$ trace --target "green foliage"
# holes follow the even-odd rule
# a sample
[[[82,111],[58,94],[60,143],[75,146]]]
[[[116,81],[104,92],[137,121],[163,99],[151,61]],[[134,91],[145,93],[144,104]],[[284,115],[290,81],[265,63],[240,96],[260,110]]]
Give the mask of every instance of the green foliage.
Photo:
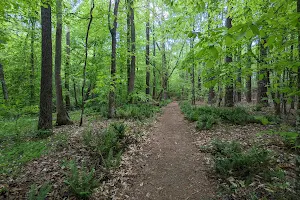
[[[92,132],[92,130],[90,130],[86,131],[83,135],[83,141],[86,146],[98,156],[96,157],[100,157],[104,163],[105,167],[110,168],[119,166],[121,156],[123,151],[126,147],[126,134],[125,136],[126,130],[126,126],[122,123],[118,123],[117,122],[110,124],[110,126],[106,129],[99,132]]]
[[[271,165],[270,161],[271,159],[269,151],[256,147],[252,147],[249,151],[243,152],[240,144],[235,142],[229,142],[215,141],[211,144],[213,144],[213,149],[214,149],[213,153],[215,162],[215,166],[216,172],[222,176],[226,177],[231,176],[237,177],[245,179],[251,178],[255,175],[263,172],[268,169],[267,167]]]
[[[44,184],[38,189],[36,184],[31,185],[31,187],[27,195],[28,195],[28,200],[44,200],[46,199],[48,194],[51,190],[51,184],[47,183]]]
[[[182,110],[186,117],[189,121],[198,121],[197,124],[197,128],[201,130],[204,129],[211,129],[213,125],[217,123],[219,120],[232,124],[244,125],[244,124],[256,122],[254,118],[244,109],[239,107],[229,108],[221,108],[205,106],[198,107],[194,106],[191,106],[188,102],[184,102],[180,104]]]
[[[266,134],[273,135],[278,135],[282,137],[284,142],[287,147],[292,148],[300,148],[299,146],[296,146],[296,140],[298,136],[298,133],[297,132],[287,131],[266,131],[259,134],[260,135]]]
[[[77,196],[79,198],[84,199],[88,199],[91,195],[93,193],[93,189],[97,187],[98,183],[95,178],[95,170],[93,169],[89,171],[86,167],[78,168],[74,161],[69,162],[69,173],[67,174],[67,178],[65,182],[69,187],[71,192]]]
[[[116,112],[118,118],[126,119],[130,119],[130,118],[142,120],[148,118],[153,117],[155,113],[159,112],[160,109],[157,106],[149,104],[127,104],[121,107],[118,107]]]
[[[219,121],[218,120],[217,116],[213,115],[200,115],[197,122],[196,128],[200,130],[208,130],[212,128],[214,124],[215,124]]]

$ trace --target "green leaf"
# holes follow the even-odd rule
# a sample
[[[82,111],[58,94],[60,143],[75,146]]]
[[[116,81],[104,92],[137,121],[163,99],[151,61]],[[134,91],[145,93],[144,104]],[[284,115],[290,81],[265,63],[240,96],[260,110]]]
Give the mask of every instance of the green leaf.
[[[254,35],[260,35],[260,31],[259,31],[258,27],[253,24],[252,25],[251,23],[250,28]]]

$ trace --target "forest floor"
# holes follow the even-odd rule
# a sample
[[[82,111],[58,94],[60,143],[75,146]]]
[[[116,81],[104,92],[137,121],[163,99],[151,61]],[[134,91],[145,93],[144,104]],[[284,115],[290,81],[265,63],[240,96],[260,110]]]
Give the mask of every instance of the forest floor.
[[[278,129],[277,125],[267,125],[257,124],[237,125],[218,123],[210,130],[204,130],[200,131],[195,128],[195,122],[188,122],[182,113],[177,102],[173,102],[162,109],[162,113],[156,119],[152,118],[143,121],[133,120],[121,120],[126,126],[126,134],[131,141],[122,156],[119,167],[108,171],[104,169],[99,160],[87,147],[83,141],[83,136],[87,131],[98,132],[116,120],[106,120],[92,116],[83,128],[76,125],[54,128],[54,135],[43,142],[47,143],[48,152],[20,167],[15,174],[0,174],[0,199],[27,199],[28,193],[32,185],[36,184],[39,188],[46,183],[50,183],[52,187],[47,199],[67,199],[72,200],[77,198],[70,191],[65,182],[68,175],[66,164],[70,161],[75,161],[79,168],[86,165],[90,169],[95,169],[95,178],[101,183],[94,191],[90,199],[105,200],[109,199],[118,200],[128,199],[133,200],[195,200],[218,199],[248,199],[250,192],[257,192],[263,195],[268,191],[276,195],[292,192],[295,164],[295,158],[294,151],[287,147],[284,140],[278,135],[261,134],[267,131]],[[277,182],[265,182],[257,175],[248,187],[244,187],[244,181],[232,176],[227,179],[217,176],[214,169],[214,159],[212,153],[202,147],[210,146],[213,140],[236,141],[242,143],[244,150],[257,145],[273,152],[271,169],[277,168],[284,172],[285,179],[277,174],[269,178]],[[230,196],[220,193],[220,188],[226,188],[230,190]],[[285,131],[290,127],[280,123],[280,131]],[[282,182],[287,183],[282,186]]]

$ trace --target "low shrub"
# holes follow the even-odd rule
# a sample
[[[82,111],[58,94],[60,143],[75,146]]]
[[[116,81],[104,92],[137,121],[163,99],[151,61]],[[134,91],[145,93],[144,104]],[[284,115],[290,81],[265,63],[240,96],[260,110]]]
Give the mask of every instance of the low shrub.
[[[215,163],[215,170],[219,175],[227,177],[232,176],[237,177],[243,179],[250,179],[256,175],[265,172],[270,164],[271,159],[270,152],[262,148],[254,147],[244,152],[240,144],[235,142],[228,142],[217,141],[213,142],[213,152]]]
[[[52,186],[50,185],[52,184],[47,183],[43,184],[40,188],[39,190],[36,184],[34,184],[32,185],[28,193],[27,192],[28,200],[44,200],[46,199],[48,194],[51,190]]]
[[[81,167],[83,168],[79,169],[78,168],[74,161],[69,162],[69,173],[67,174],[67,178],[65,182],[69,187],[71,192],[79,198],[86,199],[90,197],[93,192],[93,188],[94,189],[98,186],[98,182],[96,181],[95,174],[95,170],[93,169],[89,171],[86,167]]]
[[[221,108],[206,106],[196,107],[198,106],[193,106],[186,102],[184,102],[180,104],[182,112],[184,113],[186,118],[190,121],[198,121],[197,124],[197,128],[201,130],[204,129],[209,129],[220,120],[221,120],[227,123],[242,125],[249,123],[255,123],[259,121],[255,120],[253,116],[252,116],[244,109],[240,107],[228,108]]]
[[[200,115],[197,122],[196,128],[200,130],[208,130],[212,128],[214,124],[216,124],[218,121],[218,117],[214,115]]]
[[[96,132],[93,133],[91,129],[87,131],[83,134],[83,141],[86,146],[93,152],[97,154],[97,157],[100,157],[102,162],[104,162],[105,167],[109,168],[118,166],[122,153],[126,147],[126,126],[122,123],[117,122],[110,124],[110,126],[106,129],[102,131]]]
[[[121,107],[118,107],[116,111],[117,117],[123,119],[130,119],[130,118],[142,120],[148,118],[153,117],[155,113],[159,112],[160,109],[157,106],[149,104],[128,104]]]

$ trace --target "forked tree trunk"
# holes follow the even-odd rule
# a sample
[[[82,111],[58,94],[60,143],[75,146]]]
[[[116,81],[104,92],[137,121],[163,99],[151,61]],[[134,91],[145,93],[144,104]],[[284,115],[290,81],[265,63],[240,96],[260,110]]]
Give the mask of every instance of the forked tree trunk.
[[[57,114],[56,125],[59,125],[57,126],[72,124],[67,113],[66,109],[64,105],[62,90],[61,71],[61,63],[62,43],[62,0],[56,0],[56,15],[57,19],[56,36],[55,58],[55,76],[56,96],[56,108]]]
[[[52,51],[51,16],[51,7],[47,2],[43,1],[41,2],[44,4],[41,8],[41,15],[42,37],[42,45],[41,78],[40,101],[40,108],[39,115],[38,130],[47,130],[52,129]]]

